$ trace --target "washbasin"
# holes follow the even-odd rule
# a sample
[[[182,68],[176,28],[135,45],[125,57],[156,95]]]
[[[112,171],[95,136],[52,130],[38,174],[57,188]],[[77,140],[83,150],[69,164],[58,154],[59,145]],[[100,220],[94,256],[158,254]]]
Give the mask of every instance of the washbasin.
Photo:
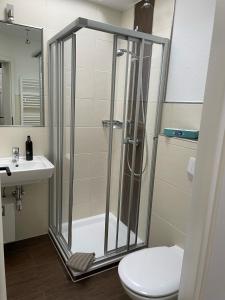
[[[24,156],[20,158],[17,164],[13,163],[11,157],[0,158],[0,167],[9,167],[12,176],[8,176],[5,171],[0,171],[0,175],[1,181],[2,186],[16,185],[33,183],[34,182],[43,180],[49,178],[53,175],[54,170],[54,166],[48,159],[43,156],[34,156],[32,161],[27,161]]]

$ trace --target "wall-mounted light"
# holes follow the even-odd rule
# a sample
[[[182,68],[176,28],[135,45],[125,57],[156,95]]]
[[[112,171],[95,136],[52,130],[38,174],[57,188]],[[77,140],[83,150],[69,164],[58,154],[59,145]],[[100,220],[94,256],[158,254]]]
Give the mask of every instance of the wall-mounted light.
[[[14,19],[14,6],[10,4],[7,4],[5,11],[5,16],[6,22],[13,23]]]

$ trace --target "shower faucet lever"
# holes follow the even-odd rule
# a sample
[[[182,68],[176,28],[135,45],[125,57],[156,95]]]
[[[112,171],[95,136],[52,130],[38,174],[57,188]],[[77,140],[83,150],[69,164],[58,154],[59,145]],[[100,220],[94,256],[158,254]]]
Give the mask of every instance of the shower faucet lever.
[[[134,145],[134,143],[137,147],[141,142],[141,140],[137,138],[136,140],[133,139],[129,137],[127,137],[126,139],[125,137],[124,144],[130,144]]]

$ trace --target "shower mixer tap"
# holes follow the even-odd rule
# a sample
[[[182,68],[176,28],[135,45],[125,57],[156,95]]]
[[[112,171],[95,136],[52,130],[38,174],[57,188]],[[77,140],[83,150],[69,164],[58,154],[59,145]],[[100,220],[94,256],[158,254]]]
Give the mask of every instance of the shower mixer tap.
[[[135,140],[129,137],[127,137],[126,139],[125,137],[124,144],[129,144],[134,145],[135,143],[135,146],[139,146],[142,141],[139,139],[138,138]]]

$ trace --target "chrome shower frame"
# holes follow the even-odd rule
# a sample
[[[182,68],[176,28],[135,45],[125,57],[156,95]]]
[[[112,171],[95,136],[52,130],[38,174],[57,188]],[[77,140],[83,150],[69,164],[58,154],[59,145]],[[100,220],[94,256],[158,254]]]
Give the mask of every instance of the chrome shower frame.
[[[114,35],[114,41],[112,71],[110,121],[107,125],[109,128],[109,140],[108,163],[107,186],[105,228],[104,257],[98,258],[88,273],[80,274],[70,271],[73,278],[77,280],[91,275],[99,269],[119,261],[122,257],[128,253],[148,246],[153,192],[158,138],[160,131],[162,111],[162,106],[165,101],[166,88],[169,58],[170,41],[168,39],[132,30],[127,29],[82,18],[78,18],[64,29],[48,41],[49,77],[50,121],[51,139],[50,143],[51,147],[51,161],[56,163],[56,174],[55,178],[56,194],[56,214],[54,217],[50,204],[49,219],[49,231],[50,235],[65,262],[71,256],[72,232],[73,185],[74,177],[74,142],[75,114],[75,95],[76,89],[75,85],[76,79],[76,32],[85,28],[109,33]],[[108,251],[108,233],[110,202],[110,185],[111,171],[112,149],[112,141],[114,121],[115,79],[116,74],[117,42],[118,38],[128,41],[127,51],[126,78],[126,85],[128,82],[128,55],[130,52],[129,45],[129,41],[138,41],[140,44],[140,58],[143,63],[144,43],[157,44],[162,45],[162,55],[161,68],[156,121],[154,131],[154,141],[153,145],[150,175],[148,203],[148,216],[147,229],[145,243],[137,245],[137,227],[136,231],[135,245],[130,245],[130,218],[128,222],[128,227],[127,244],[123,247],[118,247],[119,206],[121,201],[121,194],[118,200],[117,224],[116,241],[116,249]],[[62,223],[60,212],[62,208],[60,199],[62,195],[59,175],[62,170],[62,147],[57,142],[57,151],[54,147],[54,140],[53,135],[54,127],[57,131],[57,138],[59,142],[62,133],[63,123],[62,103],[63,95],[63,84],[62,72],[64,42],[70,38],[72,39],[71,64],[72,62],[71,79],[72,84],[71,99],[71,110],[70,155],[71,153],[70,166],[69,201],[68,232],[68,241],[62,236],[60,227]],[[58,123],[54,125],[53,117],[54,113],[53,109],[55,102],[53,88],[53,76],[55,71],[57,73],[57,106],[56,108]],[[132,165],[129,207],[129,212],[131,209],[131,198],[133,187],[136,146],[134,142],[133,146]],[[140,101],[137,101],[137,106],[135,124],[134,140],[137,140],[137,116],[139,112]],[[52,50],[53,44],[55,48],[56,62],[55,70],[53,68],[53,63]],[[51,184],[50,191],[50,201],[51,203],[54,191],[54,185]],[[141,87],[141,82],[139,78],[136,90],[140,91]],[[142,65],[140,62],[138,71],[140,76],[142,70]],[[125,91],[124,99],[126,100],[127,96]],[[122,129],[122,139],[124,134],[124,129]],[[54,151],[56,151],[56,158],[54,158]],[[55,224],[51,221],[55,219]]]

